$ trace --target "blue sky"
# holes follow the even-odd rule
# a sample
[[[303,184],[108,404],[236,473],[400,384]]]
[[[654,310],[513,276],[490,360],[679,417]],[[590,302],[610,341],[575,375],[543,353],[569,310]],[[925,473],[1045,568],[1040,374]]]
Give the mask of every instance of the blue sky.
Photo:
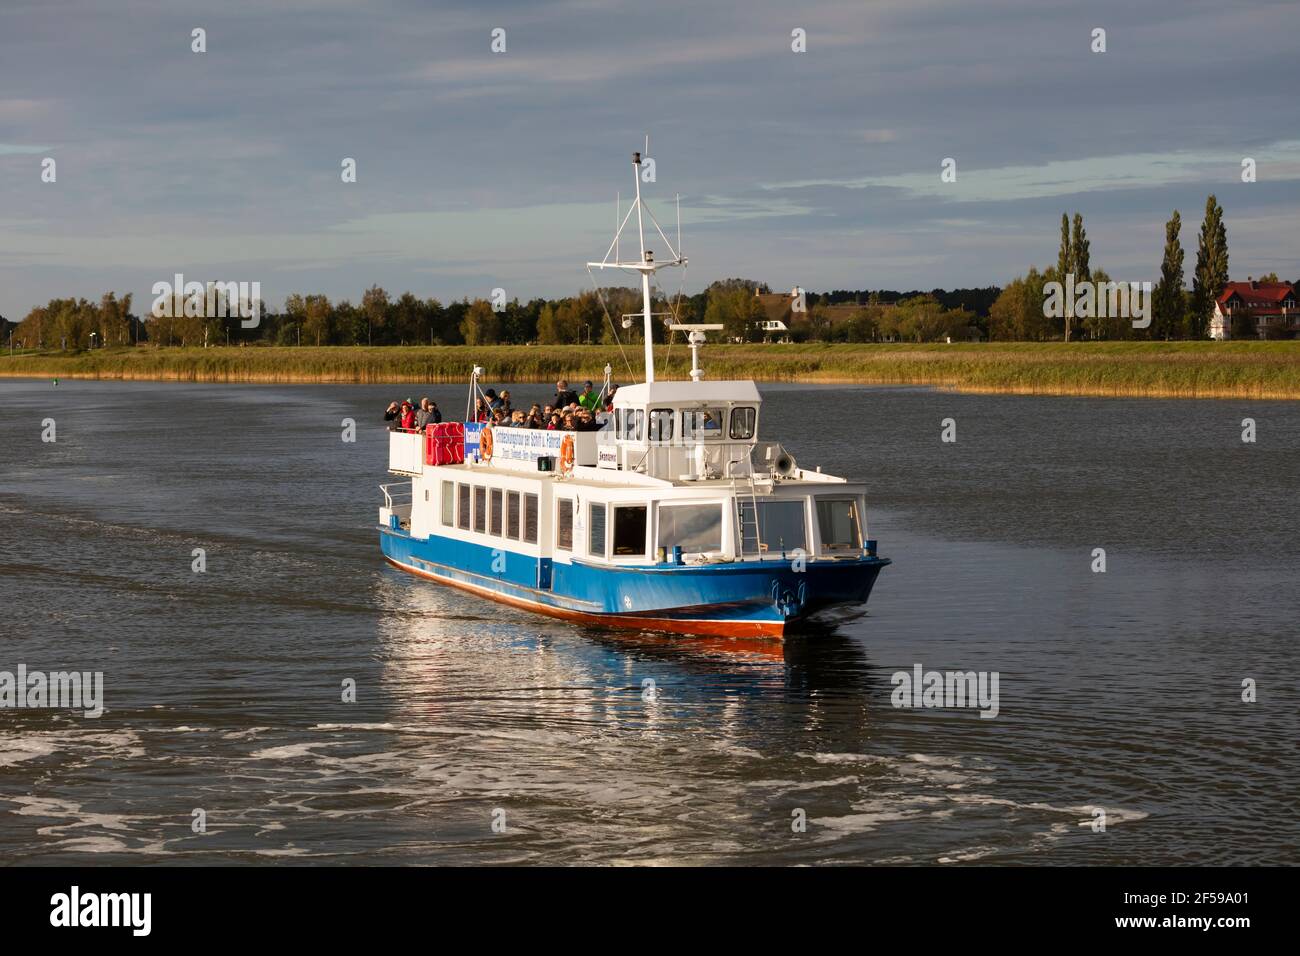
[[[648,135],[658,177],[646,194],[666,226],[681,193],[689,292],[727,275],[757,278],[778,287],[903,289],[996,284],[1054,260],[1061,211],[1084,213],[1094,262],[1124,281],[1156,278],[1168,215],[1181,210],[1190,272],[1205,196],[1214,191],[1225,209],[1234,279],[1271,271],[1300,279],[1300,6],[1293,2],[934,0],[783,3],[629,2],[188,2],[5,0],[0,7],[0,313],[14,319],[53,296],[133,291],[144,309],[153,283],[182,271],[188,279],[260,280],[266,299],[312,290],[355,301],[369,284],[434,297],[568,295],[590,286],[583,262],[601,257],[612,232],[616,191],[631,192],[630,154]],[[41,183],[41,158],[57,160],[57,183]],[[357,159],[358,182],[341,183],[342,158]],[[943,158],[957,159],[957,183],[939,181]],[[190,52],[192,28],[207,30],[207,53]],[[1258,181],[1241,182],[1241,159],[1257,160]],[[491,53],[490,32],[505,28],[507,52]],[[807,53],[791,52],[792,29],[807,31]],[[1093,28],[1106,29],[1106,53],[1090,51]]]

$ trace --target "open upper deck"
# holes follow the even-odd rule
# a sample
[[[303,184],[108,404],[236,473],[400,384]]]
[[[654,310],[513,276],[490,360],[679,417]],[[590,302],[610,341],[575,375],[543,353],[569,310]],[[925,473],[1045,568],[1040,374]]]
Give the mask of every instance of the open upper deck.
[[[793,457],[778,442],[758,441],[761,398],[753,381],[713,381],[705,382],[656,382],[625,386],[617,391],[611,412],[602,413],[599,430],[570,432],[465,423],[462,449],[449,460],[512,471],[545,472],[547,457],[552,467],[560,460],[566,436],[572,439],[574,480],[678,485],[713,481],[751,480],[837,482],[842,479],[798,468]],[[448,457],[432,454],[427,436],[394,434],[390,447],[390,470],[404,474],[419,474],[426,465],[447,464]],[[487,455],[479,435],[490,426],[492,452]]]

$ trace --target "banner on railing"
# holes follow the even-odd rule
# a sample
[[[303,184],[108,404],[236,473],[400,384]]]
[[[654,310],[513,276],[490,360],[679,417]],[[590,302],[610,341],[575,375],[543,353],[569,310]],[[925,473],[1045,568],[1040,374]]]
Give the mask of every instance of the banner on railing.
[[[547,456],[558,457],[564,437],[567,433],[560,430],[525,429],[508,427],[493,427],[493,459],[523,460],[528,461]]]

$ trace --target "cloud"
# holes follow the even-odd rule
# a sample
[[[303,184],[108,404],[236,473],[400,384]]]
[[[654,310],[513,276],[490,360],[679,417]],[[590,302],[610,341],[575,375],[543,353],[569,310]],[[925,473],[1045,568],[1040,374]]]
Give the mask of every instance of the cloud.
[[[802,190],[820,186],[854,190],[876,188],[901,190],[910,197],[943,199],[961,202],[988,202],[1032,199],[1091,192],[1164,186],[1180,183],[1223,183],[1240,181],[1242,154],[1204,151],[1176,151],[1167,153],[1149,152],[1050,161],[1039,165],[1018,165],[984,169],[964,167],[957,156],[957,182],[943,183],[937,158],[932,171],[838,179],[807,179],[765,184],[762,188],[769,191]],[[1300,179],[1300,140],[1287,140],[1249,151],[1262,170],[1274,181]]]

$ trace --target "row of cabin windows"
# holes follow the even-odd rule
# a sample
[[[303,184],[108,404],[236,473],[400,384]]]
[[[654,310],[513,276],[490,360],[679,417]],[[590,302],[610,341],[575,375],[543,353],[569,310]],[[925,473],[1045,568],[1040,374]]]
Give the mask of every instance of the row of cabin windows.
[[[441,497],[441,521],[444,526],[485,533],[533,544],[538,543],[539,513],[539,498],[536,494],[443,481]]]
[[[658,505],[658,545],[668,551],[679,546],[686,553],[716,552],[722,549],[722,507],[718,504]],[[765,552],[770,553],[809,549],[804,500],[757,502],[757,531]],[[817,498],[814,504],[822,548],[829,550],[856,550],[863,546],[857,504],[855,499]],[[614,557],[644,556],[646,552],[648,509],[645,505],[613,505],[612,553]],[[602,502],[588,505],[588,554],[606,557],[608,506]],[[568,551],[574,550],[574,500],[557,497],[556,549]],[[741,526],[749,540],[754,540],[754,504],[741,501],[738,506]]]
[[[537,544],[539,500],[536,494],[444,481],[441,488],[442,525]],[[613,557],[645,557],[649,508],[645,505],[612,505],[593,501],[588,505],[587,552],[592,556]],[[658,545],[669,552],[676,546],[686,553],[716,552],[722,549],[722,507],[717,503],[658,505]],[[757,502],[757,530],[752,502],[738,502],[740,525],[747,540],[752,540],[756,530],[766,552],[808,550],[805,500]],[[857,549],[863,544],[855,499],[816,498],[815,509],[822,547],[832,550]],[[574,499],[556,498],[555,548],[570,552],[574,550]],[[612,541],[606,531],[612,521]]]
[[[719,440],[724,437],[725,409],[718,407],[681,410],[681,437],[682,441]],[[646,438],[646,414],[644,409],[620,409],[615,411],[615,433],[621,440],[641,442]],[[731,409],[729,428],[725,433],[733,440],[748,440],[754,437],[758,409],[749,405]],[[649,414],[649,441],[658,443],[669,442],[674,439],[674,426],[678,412],[672,409],[652,409]]]

